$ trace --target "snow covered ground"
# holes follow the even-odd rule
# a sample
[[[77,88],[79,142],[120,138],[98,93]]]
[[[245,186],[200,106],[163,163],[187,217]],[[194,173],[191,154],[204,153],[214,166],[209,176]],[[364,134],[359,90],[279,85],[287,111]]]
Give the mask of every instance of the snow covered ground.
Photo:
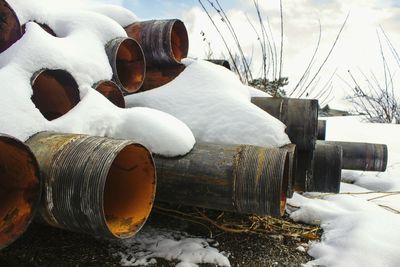
[[[354,184],[342,183],[341,188],[341,193],[337,195],[310,193],[304,196],[296,194],[289,202],[290,206],[300,207],[291,213],[291,219],[307,223],[321,225],[324,231],[321,242],[312,243],[308,253],[316,259],[306,265],[308,266],[322,265],[324,266],[400,266],[400,248],[398,244],[400,237],[400,125],[390,125],[362,123],[358,117],[340,117],[328,119],[327,140],[332,140],[366,142],[384,143],[388,145],[389,152],[388,167],[387,171],[382,173],[351,171],[343,171],[342,180]]]

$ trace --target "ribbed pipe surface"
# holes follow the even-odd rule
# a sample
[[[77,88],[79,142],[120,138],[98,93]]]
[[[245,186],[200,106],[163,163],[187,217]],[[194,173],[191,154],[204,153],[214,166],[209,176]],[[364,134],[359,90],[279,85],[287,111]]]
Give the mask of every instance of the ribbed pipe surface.
[[[21,26],[16,14],[9,4],[4,0],[0,0],[0,53],[7,49],[22,37]]]
[[[141,87],[145,79],[146,63],[142,48],[133,38],[120,37],[122,38],[116,38],[108,42],[105,47],[108,58],[113,71],[113,81],[115,81],[122,90],[123,94],[129,94],[137,92]]]
[[[103,80],[94,84],[93,87],[96,90],[109,100],[112,103],[116,106],[121,108],[125,108],[125,101],[124,97],[120,88],[117,84],[112,81],[108,80]]]
[[[266,148],[246,145],[234,146],[210,144],[195,144],[194,149],[184,157],[170,158],[156,157],[155,161],[158,175],[157,200],[179,204],[203,207],[212,209],[232,211],[242,213],[252,213],[262,215],[279,216],[283,214],[285,205],[289,179],[289,157],[286,149],[272,148]]]
[[[44,196],[41,205],[40,213],[45,222],[53,226],[77,232],[81,232],[105,238],[127,238],[132,236],[139,230],[146,220],[151,210],[155,193],[156,180],[154,165],[151,154],[145,147],[132,141],[82,135],[42,132],[31,137],[27,142],[38,159],[45,182]]]
[[[181,59],[187,57],[189,42],[187,30],[183,22],[177,19],[172,19],[168,20],[153,20],[136,22],[124,28],[128,36],[135,39],[142,46],[148,66],[171,65],[180,64]]]
[[[42,181],[40,177],[39,168],[38,164],[31,150],[22,142],[8,135],[0,134],[0,250],[6,247],[23,234],[32,220],[38,208],[42,189],[41,185]]]

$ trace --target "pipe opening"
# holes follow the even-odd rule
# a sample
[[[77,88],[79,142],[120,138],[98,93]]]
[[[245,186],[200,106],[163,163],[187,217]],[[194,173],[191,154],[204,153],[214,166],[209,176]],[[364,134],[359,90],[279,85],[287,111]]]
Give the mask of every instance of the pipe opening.
[[[78,85],[72,75],[63,70],[44,70],[33,76],[32,83],[33,94],[31,99],[35,105],[46,119],[50,121],[58,118],[65,114],[79,103],[80,99]]]
[[[0,140],[0,248],[4,247],[20,236],[26,229],[32,218],[40,196],[40,181],[37,164],[32,154],[23,145],[19,145],[14,143],[9,140]]]
[[[2,0],[0,3],[0,53],[4,51],[21,38],[22,34],[20,24],[18,19],[14,11],[8,4],[6,1]]]
[[[108,81],[102,81],[98,83],[93,87],[104,96],[112,103],[116,106],[120,107],[121,108],[125,108],[125,101],[122,93],[119,87],[116,83],[106,80]]]
[[[286,154],[285,158],[284,169],[282,180],[280,198],[280,215],[283,216],[285,212],[287,198],[287,194],[289,185],[289,181],[291,174],[291,169],[289,157],[289,154]]]
[[[128,93],[133,93],[139,90],[144,81],[145,73],[145,62],[143,52],[140,46],[137,42],[132,39],[126,39],[121,42],[118,48],[116,55],[116,62],[117,76],[120,82]]]
[[[149,215],[153,204],[155,194],[156,182],[154,164],[150,152],[144,147],[136,144],[131,144],[124,148],[116,157],[110,169],[106,182],[104,192],[104,211],[108,227],[113,234],[118,237],[130,237],[138,231],[144,223]]]
[[[179,20],[176,20],[173,25],[171,31],[171,45],[173,56],[177,62],[180,62],[182,59],[187,57],[188,51],[188,43],[189,43],[187,30],[183,22]]]

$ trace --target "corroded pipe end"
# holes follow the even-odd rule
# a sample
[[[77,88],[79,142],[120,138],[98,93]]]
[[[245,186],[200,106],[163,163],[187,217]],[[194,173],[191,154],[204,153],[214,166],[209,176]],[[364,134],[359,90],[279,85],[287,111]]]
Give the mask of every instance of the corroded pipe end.
[[[112,103],[116,106],[120,107],[121,108],[125,108],[125,102],[124,97],[119,86],[115,83],[111,81],[107,80],[103,80],[105,81],[100,81],[96,83],[93,87],[93,88],[99,92],[104,96]]]
[[[33,75],[31,79],[31,84],[33,91],[31,98],[36,107],[46,119],[50,121],[58,118],[65,114],[78,104],[80,100],[78,85],[72,75],[63,70],[40,70]]]
[[[141,145],[128,140],[121,140],[92,136],[46,132],[42,132],[31,137],[27,142],[36,156],[40,165],[45,184],[45,193],[40,211],[43,220],[53,226],[77,232],[81,232],[104,238],[114,239],[128,238],[133,236],[141,227],[149,216],[155,196],[156,180],[155,168],[151,152]]]
[[[288,189],[286,195],[289,199],[293,196],[294,192],[294,188],[297,170],[297,148],[295,144],[289,144],[281,148],[286,149],[287,149],[289,160],[289,174]]]
[[[143,83],[145,76],[146,65],[144,55],[141,47],[133,38],[116,38],[106,44],[106,50],[113,73],[113,79],[121,88],[125,94],[129,94],[137,92],[139,90]]]
[[[139,42],[143,49],[148,65],[153,66],[177,64],[180,64],[182,59],[187,57],[189,45],[188,33],[183,22],[177,19],[172,19],[170,20],[154,20],[138,22],[133,23],[124,28],[128,36],[133,38]]]
[[[141,91],[151,90],[152,89],[157,88],[166,84],[172,81],[182,73],[185,69],[185,65],[182,64],[180,65],[161,66],[157,67],[150,67],[146,69],[146,77],[144,82],[140,90]]]
[[[325,140],[326,138],[326,127],[327,121],[325,120],[318,120],[318,130],[317,139],[320,140]]]
[[[18,19],[14,11],[10,6],[5,0],[0,0],[0,53],[7,49],[18,40],[22,37],[21,27]]]
[[[151,211],[155,195],[155,187],[156,183],[155,170],[150,152],[145,147],[135,144],[130,144],[118,153],[111,166],[104,189],[104,211],[108,227],[113,234],[119,238],[128,238],[134,235],[143,225],[147,219]]]
[[[341,175],[342,165],[342,147],[335,145],[317,143],[314,155],[313,170],[313,176],[311,186],[308,191],[322,192],[333,193],[338,193],[340,190]]]
[[[39,168],[36,159],[30,150],[21,142],[9,136],[0,134],[0,249],[4,248],[23,234],[34,216],[39,204],[41,192],[41,181],[39,173]]]
[[[234,172],[235,181],[234,190],[234,202],[239,212],[248,213],[254,213],[262,215],[269,215],[277,217],[284,215],[286,199],[290,177],[290,166],[289,157],[287,149],[273,148],[267,148],[252,146],[240,146],[240,150],[236,159],[236,164]]]
[[[35,21],[32,22],[35,22],[37,24],[44,30],[51,35],[55,37],[57,37],[57,36],[50,26],[47,26],[49,25],[43,23],[39,23]],[[23,24],[21,28],[22,34],[25,34],[26,30],[26,24]]]

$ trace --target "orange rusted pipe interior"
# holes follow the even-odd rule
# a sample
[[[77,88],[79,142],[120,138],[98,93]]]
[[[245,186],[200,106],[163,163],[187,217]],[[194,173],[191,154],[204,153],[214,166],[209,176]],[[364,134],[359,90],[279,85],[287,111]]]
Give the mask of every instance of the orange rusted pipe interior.
[[[33,155],[25,146],[14,139],[3,136],[0,136],[0,249],[6,246],[23,234],[32,219],[37,208],[41,190],[38,165]]]
[[[144,81],[145,75],[145,61],[142,49],[138,43],[132,39],[125,39],[119,46],[116,56],[116,63],[117,75],[119,80],[124,87],[129,93],[133,93],[139,90]]]
[[[22,34],[20,24],[18,19],[14,11],[8,4],[5,0],[0,0],[0,17],[1,15],[0,24],[0,53],[4,51],[21,38]]]
[[[150,152],[144,147],[139,145],[131,144],[124,148],[116,157],[110,169],[106,182],[104,192],[104,212],[108,227],[113,234],[118,237],[129,237],[136,233],[144,223],[148,217],[152,208],[155,195],[156,185],[156,177],[154,164]]]
[[[182,59],[187,57],[189,43],[187,31],[185,26],[183,22],[178,20],[174,22],[171,32],[171,46],[173,54],[174,57],[176,61],[180,62]]]
[[[65,114],[78,104],[80,100],[78,85],[72,75],[63,70],[43,70],[36,74],[32,79],[31,85],[32,83],[33,94],[31,99],[35,105],[46,119],[50,121],[58,118]]]
[[[125,108],[125,101],[122,93],[121,90],[117,84],[111,81],[107,80],[99,82],[93,87],[97,90],[97,91],[107,98],[110,102],[117,106],[121,108]]]

